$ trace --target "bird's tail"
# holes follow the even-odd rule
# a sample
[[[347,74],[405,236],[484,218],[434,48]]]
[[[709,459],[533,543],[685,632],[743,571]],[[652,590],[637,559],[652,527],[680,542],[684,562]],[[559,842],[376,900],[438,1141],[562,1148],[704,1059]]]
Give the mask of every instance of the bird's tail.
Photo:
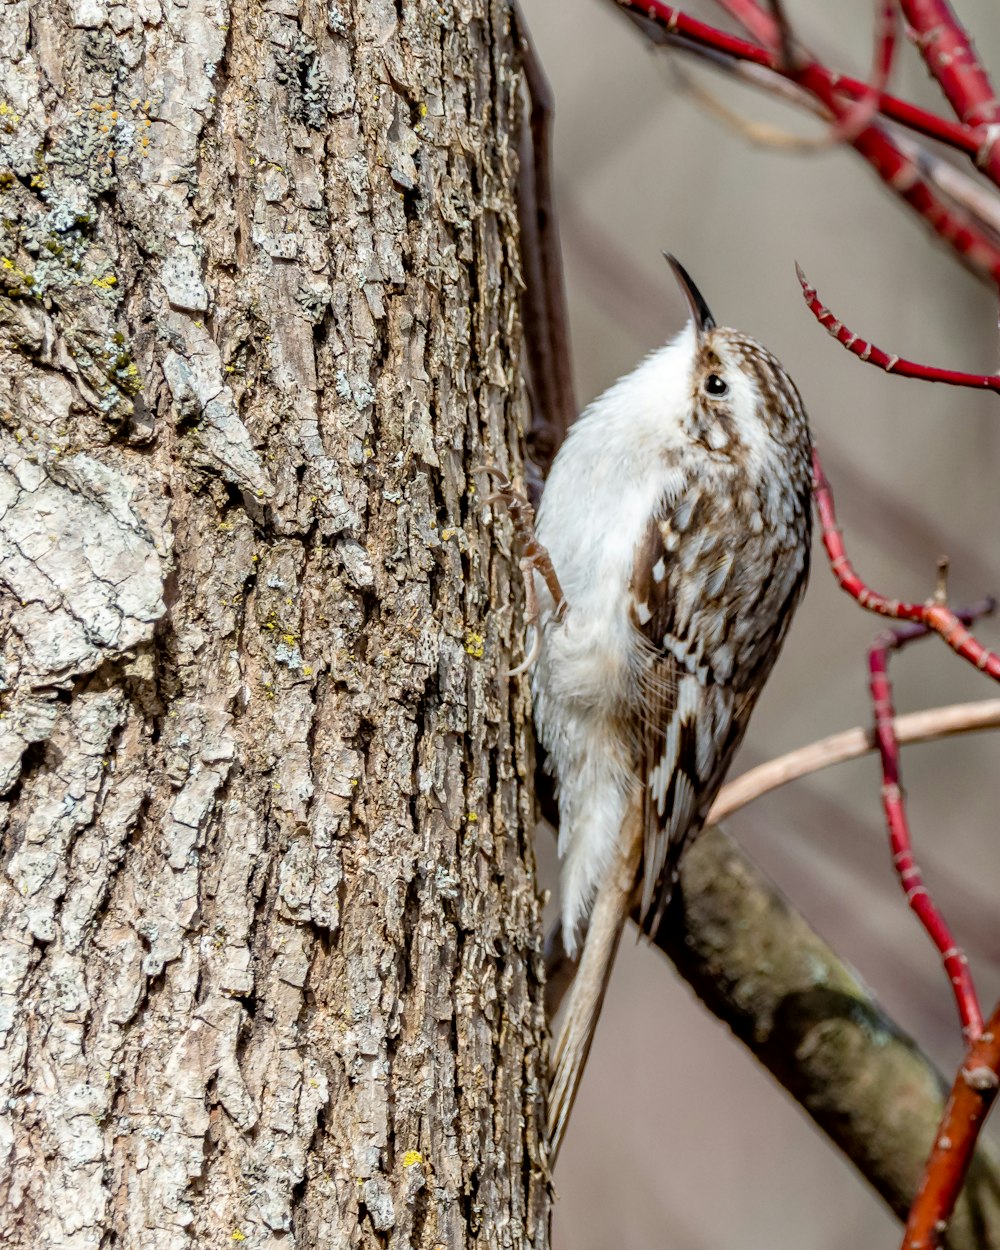
[[[634,802],[627,817],[616,849],[614,865],[599,888],[592,911],[577,972],[571,987],[564,1021],[556,1047],[549,1090],[548,1113],[549,1167],[554,1166],[588,1056],[623,927],[629,912],[641,856],[642,843],[639,805]]]

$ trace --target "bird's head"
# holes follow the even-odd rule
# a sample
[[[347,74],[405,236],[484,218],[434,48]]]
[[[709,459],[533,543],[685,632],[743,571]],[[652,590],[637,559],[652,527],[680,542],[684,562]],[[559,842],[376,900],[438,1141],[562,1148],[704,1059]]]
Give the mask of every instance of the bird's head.
[[[755,339],[734,329],[718,326],[702,294],[682,264],[668,252],[664,254],[685,296],[690,312],[689,326],[681,337],[688,363],[687,378],[691,423],[690,436],[717,452],[731,454],[740,447],[750,450],[772,440],[782,444],[800,441],[806,428],[806,416],[798,391],[777,359]]]

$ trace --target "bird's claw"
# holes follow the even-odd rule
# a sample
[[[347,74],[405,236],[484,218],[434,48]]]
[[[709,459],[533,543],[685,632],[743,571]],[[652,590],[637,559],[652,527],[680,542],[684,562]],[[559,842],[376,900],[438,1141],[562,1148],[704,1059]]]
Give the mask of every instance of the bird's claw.
[[[548,550],[537,540],[534,510],[526,496],[515,488],[505,473],[491,465],[479,465],[474,471],[483,472],[496,481],[497,489],[485,499],[484,506],[496,503],[504,503],[511,518],[517,541],[523,553],[519,563],[525,586],[525,620],[527,628],[534,631],[534,637],[523,662],[508,673],[509,677],[518,676],[528,671],[537,660],[541,647],[541,630],[538,626],[540,614],[534,578],[535,571],[543,578],[552,598],[555,618],[560,620],[565,610],[565,600]]]

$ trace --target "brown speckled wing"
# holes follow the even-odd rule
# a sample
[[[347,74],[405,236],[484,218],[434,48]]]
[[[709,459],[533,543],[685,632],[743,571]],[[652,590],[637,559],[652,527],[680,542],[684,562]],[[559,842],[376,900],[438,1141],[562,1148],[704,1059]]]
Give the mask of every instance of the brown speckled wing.
[[[648,644],[648,662],[640,680],[642,712],[636,759],[642,788],[644,839],[642,919],[655,931],[675,884],[682,851],[689,837],[698,831],[738,743],[753,700],[739,695],[730,681],[732,648],[725,590],[733,565],[732,544],[707,515],[711,505],[694,488],[653,518],[636,552],[631,583],[630,618]]]

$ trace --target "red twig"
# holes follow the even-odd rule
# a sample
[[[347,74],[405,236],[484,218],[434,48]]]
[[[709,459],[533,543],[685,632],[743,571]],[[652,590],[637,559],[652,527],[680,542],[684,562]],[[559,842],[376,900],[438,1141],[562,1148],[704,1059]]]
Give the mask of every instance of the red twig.
[[[982,1012],[965,954],[958,946],[944,918],[932,900],[913,855],[911,835],[900,778],[899,748],[894,725],[895,714],[888,664],[889,653],[930,632],[926,625],[915,624],[881,632],[869,648],[868,661],[876,743],[881,759],[883,776],[882,798],[895,869],[907,901],[940,953],[954,993],[966,1041],[971,1044],[982,1032]],[[991,602],[957,616],[963,623],[971,623],[979,613],[993,609]]]
[[[952,1088],[919,1191],[911,1207],[901,1250],[937,1250],[965,1180],[980,1130],[1000,1084],[1000,1005],[984,1030],[980,1002],[966,958],[927,889],[913,854],[911,835],[901,783],[899,745],[894,726],[895,712],[888,670],[889,653],[930,632],[925,625],[916,623],[885,631],[872,642],[868,656],[875,739],[882,765],[882,798],[895,869],[909,905],[938,949],[952,988],[968,1049]],[[964,625],[994,608],[994,602],[989,600],[957,615]],[[944,598],[943,581],[936,600]]]
[[[982,133],[978,162],[994,182],[1000,184],[1000,105],[989,77],[979,60],[971,41],[946,0],[900,0],[903,13],[912,30],[914,39],[930,71],[939,84],[957,115],[966,126],[979,128]]]
[[[821,525],[823,544],[833,572],[841,588],[867,610],[890,618],[917,623],[940,635],[956,653],[995,680],[1000,680],[1000,656],[984,647],[970,633],[958,615],[944,603],[935,600],[920,605],[890,599],[869,588],[856,573],[846,554],[842,534],[838,526],[831,489],[823,471],[818,452],[813,450],[814,497]]]
[[[936,1250],[962,1188],[980,1131],[997,1092],[1000,1069],[1000,1004],[980,1035],[969,1048],[953,1084],[919,1191],[911,1208],[902,1244],[903,1250]]]
[[[736,59],[758,64],[786,78],[792,77],[782,65],[776,53],[684,14],[679,9],[656,0],[616,0],[620,7],[662,27],[668,32],[682,35],[693,43],[722,53]],[[965,127],[947,120],[889,94],[882,92],[879,99],[879,113],[906,128],[946,144],[975,158],[980,149],[982,138]],[[867,93],[870,85],[817,64],[816,73],[823,77],[833,90],[852,99],[858,99]],[[762,17],[766,17],[756,6],[751,5]]]
[[[980,228],[968,214],[946,204],[922,175],[917,164],[898,147],[880,127],[870,124],[851,137],[849,142],[868,162],[881,179],[922,217],[933,232],[950,244],[961,257],[976,268],[989,274],[996,284],[1000,286],[1000,249],[993,237]],[[790,76],[827,107],[839,124],[846,125],[850,112],[814,62],[791,72]]]
[[[934,233],[948,242],[965,261],[1000,285],[1000,245],[966,214],[946,204],[922,175],[915,161],[900,150],[880,127],[870,124],[848,139],[886,184],[918,213]],[[806,89],[833,115],[836,125],[850,129],[851,108],[842,97],[850,80],[853,98],[863,97],[869,88],[865,83],[840,77],[815,61],[801,62],[727,34],[691,18],[660,0],[618,0],[619,6],[663,27],[667,32],[681,34],[693,42],[762,65]],[[962,126],[957,128],[965,151],[979,150],[981,139]],[[889,97],[881,94],[880,113],[901,121],[899,110],[889,108]],[[943,122],[925,113],[922,118],[940,132]],[[904,110],[913,121],[914,111],[908,104]],[[930,133],[928,127],[914,127]]]
[[[814,492],[821,523],[823,543],[838,583],[864,608],[912,623],[883,632],[870,647],[868,657],[875,736],[883,771],[882,798],[895,868],[909,905],[938,949],[954,994],[968,1050],[952,1090],[917,1198],[910,1211],[901,1250],[937,1250],[965,1178],[981,1127],[997,1089],[1000,1066],[1000,1006],[984,1031],[980,1004],[965,957],[926,888],[913,855],[911,837],[900,780],[899,747],[895,732],[892,689],[888,673],[888,653],[934,630],[959,653],[995,678],[1000,678],[1000,659],[973,639],[965,626],[996,606],[990,599],[964,613],[954,613],[945,602],[943,570],[935,598],[928,604],[916,605],[890,601],[867,587],[856,574],[847,557],[835,515],[832,495],[818,456],[814,450]]]
[[[796,264],[796,272],[808,306],[817,320],[840,344],[863,361],[898,376],[979,389],[988,389],[1000,394],[1000,375],[980,375],[934,367],[892,355],[856,335],[821,302],[814,286],[810,284],[800,266]]]
[[[897,12],[895,0],[883,0],[877,6],[875,49],[870,83],[867,90],[837,123],[830,137],[833,142],[852,142],[873,120],[879,112],[879,103],[890,78],[896,48]]]
[[[862,92],[852,93],[857,95],[857,102],[836,125],[830,137],[830,142],[850,142],[882,109],[881,104],[890,75],[896,46],[897,10],[896,0],[878,0],[876,7],[875,51],[871,79]],[[793,58],[787,54],[792,44],[791,34],[779,8],[774,12],[783,19],[779,23],[773,15],[765,12],[754,0],[717,0],[718,4],[743,25],[752,36],[773,53],[780,53],[781,63],[788,69]],[[815,57],[807,60],[815,65]],[[823,73],[824,67],[816,65]]]
[[[742,25],[752,37],[765,47],[776,53],[780,48],[780,36],[778,26],[774,18],[757,4],[755,0],[715,0],[719,5]]]
[[[899,0],[921,54],[964,126],[977,132],[976,161],[996,183],[1000,176],[1000,106],[989,78],[977,56],[969,38],[946,0]],[[781,47],[780,24],[754,0],[716,0],[735,19],[763,46],[775,52]],[[883,31],[888,20],[895,24],[896,0],[886,0],[879,18]],[[891,115],[884,109],[878,109],[886,116]]]

